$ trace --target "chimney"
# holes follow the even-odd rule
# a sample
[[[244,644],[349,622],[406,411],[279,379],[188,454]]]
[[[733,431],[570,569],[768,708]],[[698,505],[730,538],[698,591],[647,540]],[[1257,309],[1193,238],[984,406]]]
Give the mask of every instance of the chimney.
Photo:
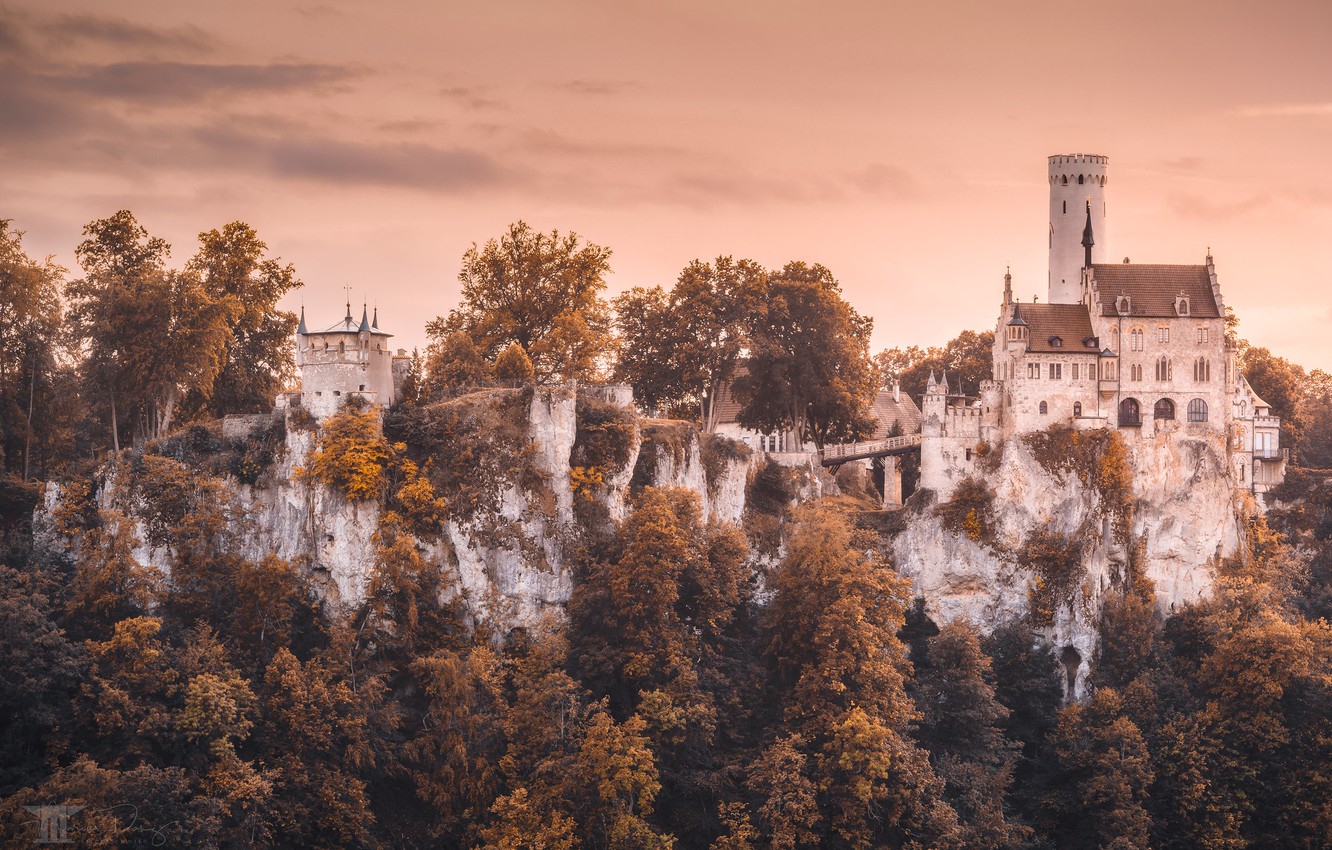
[[[895,381],[893,387],[893,397],[895,403],[900,403],[900,382]]]

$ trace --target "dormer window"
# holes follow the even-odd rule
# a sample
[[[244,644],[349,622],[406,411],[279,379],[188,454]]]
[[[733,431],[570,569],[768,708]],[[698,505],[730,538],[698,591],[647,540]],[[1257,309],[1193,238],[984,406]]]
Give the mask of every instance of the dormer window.
[[[1051,348],[1062,348],[1062,338],[1058,336],[1052,336],[1047,340]]]
[[[1084,338],[1083,343],[1084,347],[1090,349],[1099,350],[1100,346],[1099,338],[1095,336]]]
[[[1189,299],[1182,295],[1176,298],[1175,303],[1175,309],[1178,316],[1189,316]]]
[[[1126,316],[1130,314],[1131,310],[1131,300],[1129,296],[1125,295],[1118,296],[1116,303],[1117,314]]]

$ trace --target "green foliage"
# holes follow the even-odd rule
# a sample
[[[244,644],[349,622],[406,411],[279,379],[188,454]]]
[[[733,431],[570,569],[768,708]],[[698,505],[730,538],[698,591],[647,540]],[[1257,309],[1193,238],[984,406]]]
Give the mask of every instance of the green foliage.
[[[534,367],[531,360],[521,346],[516,342],[512,342],[496,356],[492,371],[495,380],[507,386],[515,387],[527,385],[533,383],[535,379]]]
[[[755,550],[764,556],[775,557],[779,552],[782,541],[782,530],[791,503],[798,493],[799,485],[795,471],[770,459],[752,474],[747,484],[745,510],[743,525]]]

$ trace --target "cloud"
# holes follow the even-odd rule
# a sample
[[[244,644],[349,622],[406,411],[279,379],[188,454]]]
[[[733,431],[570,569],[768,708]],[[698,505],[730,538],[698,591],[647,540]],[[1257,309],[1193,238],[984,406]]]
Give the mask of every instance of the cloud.
[[[347,66],[320,64],[206,64],[171,62],[121,62],[48,75],[50,82],[59,88],[103,97],[134,101],[191,101],[216,92],[255,93],[326,88],[361,75],[364,71]]]
[[[484,95],[482,90],[476,87],[460,86],[450,86],[438,90],[441,96],[459,103],[469,110],[507,109],[508,104],[501,100]]]
[[[604,96],[618,94],[637,87],[636,83],[629,81],[611,80],[572,79],[550,83],[550,87],[566,91],[577,95],[596,96]]]
[[[91,14],[63,14],[40,22],[35,26],[53,45],[65,46],[78,42],[96,42],[139,50],[148,49],[179,49],[197,52],[210,50],[216,46],[216,39],[198,27],[191,25],[168,28],[157,28],[146,26],[121,18]]]
[[[1204,221],[1226,221],[1244,217],[1268,207],[1273,201],[1271,194],[1262,193],[1231,201],[1216,201],[1193,195],[1176,195],[1169,199],[1170,206],[1180,217]]]
[[[874,163],[848,176],[848,181],[852,186],[869,195],[905,199],[915,198],[920,196],[920,188],[914,177],[907,171],[899,167],[880,163]]]
[[[1233,110],[1231,114],[1240,117],[1254,118],[1271,117],[1325,117],[1332,116],[1332,102],[1314,102],[1312,103],[1281,103],[1249,106]]]
[[[459,191],[500,185],[509,178],[504,168],[485,153],[465,147],[444,148],[414,143],[370,144],[291,134],[274,137],[238,132],[226,126],[219,125],[194,131],[193,136],[200,153],[215,154],[243,167],[246,160],[278,177],[309,180],[332,184],[358,184],[446,191]]]

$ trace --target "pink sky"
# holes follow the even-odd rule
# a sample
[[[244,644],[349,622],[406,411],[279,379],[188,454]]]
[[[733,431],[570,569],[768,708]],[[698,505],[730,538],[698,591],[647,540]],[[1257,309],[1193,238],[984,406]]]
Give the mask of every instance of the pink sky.
[[[537,228],[571,230],[614,250],[611,289],[670,283],[689,260],[731,253],[774,267],[794,258],[829,266],[856,308],[875,318],[875,347],[940,344],[964,329],[992,329],[1008,263],[1020,298],[1046,294],[1046,155],[1079,152],[1109,155],[1110,255],[1142,262],[1200,263],[1211,246],[1226,301],[1240,313],[1242,335],[1310,368],[1332,369],[1332,303],[1321,267],[1332,224],[1332,4],[1321,2],[1064,3],[922,2],[438,2],[324,3],[27,0],[0,6],[0,152],[0,214],[26,232],[30,254],[53,254],[70,268],[83,224],[125,208],[174,245],[177,263],[194,254],[198,231],[246,220],[307,284],[288,304],[304,304],[314,325],[338,318],[344,284],[380,308],[381,324],[408,347],[425,344],[424,323],[456,305],[459,257],[521,217]]]

